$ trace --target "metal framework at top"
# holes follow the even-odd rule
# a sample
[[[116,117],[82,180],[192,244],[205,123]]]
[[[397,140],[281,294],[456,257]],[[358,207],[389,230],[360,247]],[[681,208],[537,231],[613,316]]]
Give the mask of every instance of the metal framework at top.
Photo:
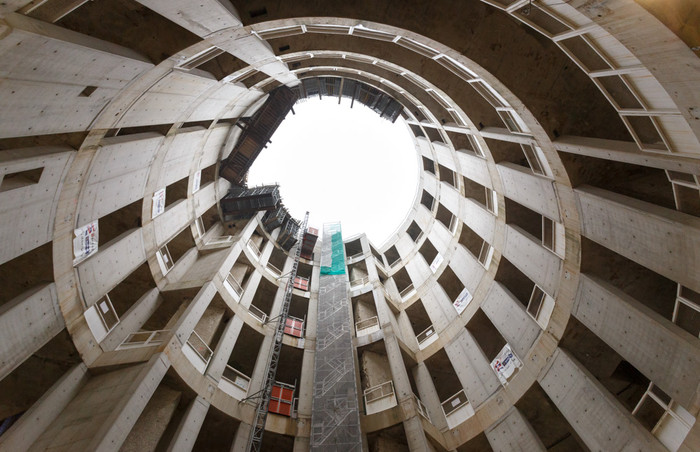
[[[263,387],[259,393],[259,401],[256,410],[255,420],[254,420],[247,450],[250,452],[258,452],[261,450],[262,442],[272,389],[273,384],[275,383],[276,373],[283,342],[285,323],[288,316],[289,309],[292,296],[293,282],[296,276],[302,247],[303,233],[307,227],[309,212],[307,211],[304,218],[302,226],[299,230],[299,236],[294,254],[293,266],[286,284],[285,289],[284,301],[281,314],[277,318],[276,330],[271,352],[268,359],[266,377]]]

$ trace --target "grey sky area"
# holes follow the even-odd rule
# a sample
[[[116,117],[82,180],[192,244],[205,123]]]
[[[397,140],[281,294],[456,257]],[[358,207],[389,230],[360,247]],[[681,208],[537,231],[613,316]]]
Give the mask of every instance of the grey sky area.
[[[337,98],[311,99],[294,106],[295,115],[290,113],[277,130],[267,148],[263,150],[250,169],[248,181],[249,186],[274,183],[279,183],[284,202],[293,216],[300,220],[308,209],[310,213],[310,226],[320,228],[324,222],[341,221],[345,238],[364,232],[376,246],[380,246],[402,222],[412,205],[418,180],[418,159],[407,126],[400,118],[393,124],[357,102],[351,110],[349,99],[343,99],[339,106]]]

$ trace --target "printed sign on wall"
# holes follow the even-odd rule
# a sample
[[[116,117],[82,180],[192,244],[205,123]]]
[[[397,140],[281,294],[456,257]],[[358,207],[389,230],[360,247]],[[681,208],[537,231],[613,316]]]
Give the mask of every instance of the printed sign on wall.
[[[156,218],[156,217],[164,212],[165,206],[165,201],[166,189],[164,188],[155,192],[153,197],[152,210],[152,218]]]
[[[193,179],[193,184],[192,193],[196,193],[200,188],[201,182],[201,169],[194,174]]]
[[[514,374],[522,365],[522,364],[507,343],[502,349],[495,359],[491,362],[491,366],[497,374],[498,378],[502,385],[505,385]]]
[[[472,299],[473,298],[467,288],[464,288],[461,292],[457,298],[452,304],[460,315],[466,308]]]
[[[96,252],[98,248],[99,237],[98,230],[98,220],[94,221],[74,230],[75,236],[73,240],[74,259],[73,263],[74,265]]]

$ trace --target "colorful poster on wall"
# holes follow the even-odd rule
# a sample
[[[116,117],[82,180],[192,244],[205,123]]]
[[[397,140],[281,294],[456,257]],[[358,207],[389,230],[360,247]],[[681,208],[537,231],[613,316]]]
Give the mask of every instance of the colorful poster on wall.
[[[192,193],[196,193],[200,188],[201,182],[201,169],[194,174],[193,179],[193,184]]]
[[[467,288],[464,288],[461,292],[457,298],[452,304],[460,315],[466,308],[472,299],[473,298]]]
[[[522,365],[519,359],[515,355],[507,343],[502,349],[495,359],[491,362],[491,366],[496,373],[498,378],[502,385],[505,385],[508,381]]]
[[[83,260],[97,251],[99,239],[98,228],[98,220],[94,221],[74,230],[73,248],[74,252],[74,265]]]
[[[165,206],[165,201],[166,189],[164,188],[155,192],[153,196],[152,211],[152,218],[156,218],[156,217],[164,212]]]

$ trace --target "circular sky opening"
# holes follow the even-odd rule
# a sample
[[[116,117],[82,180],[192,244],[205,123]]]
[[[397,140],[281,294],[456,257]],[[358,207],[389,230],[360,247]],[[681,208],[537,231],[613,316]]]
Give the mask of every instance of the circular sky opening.
[[[249,170],[248,186],[279,183],[284,203],[293,217],[301,221],[307,209],[310,213],[309,225],[320,229],[323,223],[341,221],[344,238],[364,232],[376,247],[381,246],[402,223],[412,205],[416,193],[419,175],[417,157],[412,137],[404,120],[399,117],[393,124],[357,101],[350,109],[350,99],[343,99],[339,105],[336,98],[310,99],[294,105],[295,114],[290,113],[277,129],[266,149],[261,152]]]

